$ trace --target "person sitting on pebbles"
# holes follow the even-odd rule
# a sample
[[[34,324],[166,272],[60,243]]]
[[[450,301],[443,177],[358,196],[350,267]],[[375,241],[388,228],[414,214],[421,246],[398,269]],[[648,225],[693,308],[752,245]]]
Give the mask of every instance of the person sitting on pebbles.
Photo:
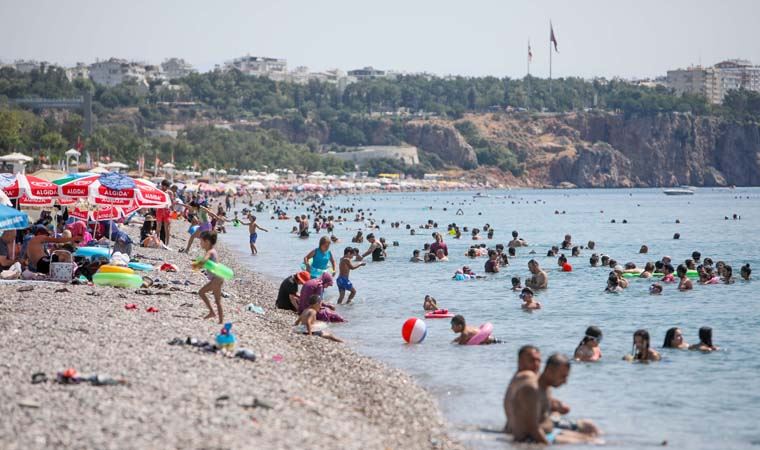
[[[306,328],[302,333],[309,336],[318,336],[330,340],[341,343],[344,341],[335,336],[327,330],[314,330],[314,327],[317,322],[317,315],[322,307],[322,300],[319,295],[314,294],[310,296],[308,301],[309,307],[302,312],[294,324],[294,326],[302,325]]]

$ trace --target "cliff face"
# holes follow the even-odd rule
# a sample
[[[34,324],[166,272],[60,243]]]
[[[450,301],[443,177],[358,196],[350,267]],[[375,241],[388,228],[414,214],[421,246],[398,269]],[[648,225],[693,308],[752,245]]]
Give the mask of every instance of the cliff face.
[[[649,117],[627,119],[618,115],[597,114],[568,116],[567,123],[579,131],[581,139],[592,142],[603,141],[617,149],[631,161],[631,176],[637,185],[658,186],[692,185],[697,186],[753,185],[760,184],[760,130],[757,125],[748,125],[729,122],[713,117],[701,117],[684,114],[665,114]]]
[[[470,169],[477,167],[477,157],[474,150],[451,124],[431,123],[412,121],[406,124],[404,129],[406,142],[419,148],[424,151],[438,155],[443,161],[463,168]]]
[[[702,117],[685,114],[661,114],[656,116],[627,118],[623,116],[609,113],[574,113],[565,115],[523,116],[471,116],[466,119],[476,123],[481,134],[491,141],[501,143],[521,151],[528,175],[524,179],[526,185],[555,185],[571,183],[580,187],[650,187],[688,185],[701,186],[760,185],[760,126],[730,122],[716,117]]]

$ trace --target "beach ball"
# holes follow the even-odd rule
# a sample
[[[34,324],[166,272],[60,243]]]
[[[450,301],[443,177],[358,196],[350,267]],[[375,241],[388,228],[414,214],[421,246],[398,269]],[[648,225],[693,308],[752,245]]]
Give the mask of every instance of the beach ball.
[[[427,330],[425,322],[423,320],[416,318],[408,318],[402,326],[402,337],[407,343],[416,344],[421,343],[425,339]]]

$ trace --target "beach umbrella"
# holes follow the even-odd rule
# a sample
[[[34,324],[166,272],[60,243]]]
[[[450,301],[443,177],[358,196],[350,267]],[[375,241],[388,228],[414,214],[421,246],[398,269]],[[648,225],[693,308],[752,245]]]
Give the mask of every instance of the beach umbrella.
[[[130,206],[133,202],[152,207],[168,207],[171,203],[167,194],[145,180],[132,178],[118,173],[108,173],[100,175],[94,175],[70,180],[61,184],[59,190],[61,196],[84,200],[96,205]]]
[[[86,221],[91,220],[95,221],[116,220],[127,216],[140,208],[137,204],[133,204],[127,207],[108,205],[101,205],[94,208],[76,207],[69,211],[69,216],[77,218]]]
[[[24,229],[29,227],[29,218],[27,214],[8,206],[0,205],[0,231]]]
[[[54,199],[58,197],[58,186],[46,180],[33,176],[19,173],[15,175],[3,174],[0,177],[0,185],[4,193],[11,199],[18,199],[25,196],[32,198]]]

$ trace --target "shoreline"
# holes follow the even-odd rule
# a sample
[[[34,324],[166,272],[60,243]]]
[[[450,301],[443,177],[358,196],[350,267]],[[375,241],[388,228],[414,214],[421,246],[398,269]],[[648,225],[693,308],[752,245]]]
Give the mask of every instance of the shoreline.
[[[232,321],[239,347],[254,350],[256,362],[205,353],[189,346],[170,346],[169,340],[190,337],[211,341],[222,326],[213,321],[200,319],[206,310],[196,292],[205,280],[202,274],[189,270],[191,257],[185,254],[135,247],[132,254],[159,260],[140,259],[158,266],[164,261],[178,265],[178,273],[152,272],[148,275],[168,283],[169,289],[150,289],[166,295],[139,295],[132,290],[103,287],[40,283],[30,292],[17,292],[20,284],[0,284],[0,344],[10,350],[0,367],[5,382],[0,390],[1,412],[7,419],[0,426],[0,440],[5,448],[358,448],[461,448],[447,433],[447,424],[434,397],[407,374],[356,352],[347,345],[292,333],[293,314],[273,308],[277,287],[266,277],[244,267],[220,240],[220,261],[234,269],[237,275],[222,288],[231,296],[223,300],[226,321]],[[53,382],[31,384],[32,373],[45,372],[50,380],[70,366],[85,374],[107,374],[129,382],[123,386],[60,385]],[[171,247],[187,241],[179,230],[177,221]],[[249,302],[264,308],[262,316],[244,309]],[[125,303],[137,303],[137,310],[124,310]],[[133,235],[140,229],[134,225],[123,228]],[[160,309],[154,315],[145,311],[149,305]]]

